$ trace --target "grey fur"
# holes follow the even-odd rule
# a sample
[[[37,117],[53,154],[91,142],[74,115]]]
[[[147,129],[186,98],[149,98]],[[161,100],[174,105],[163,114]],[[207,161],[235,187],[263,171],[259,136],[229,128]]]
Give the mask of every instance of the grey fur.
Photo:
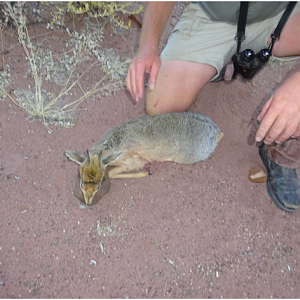
[[[113,153],[132,149],[134,153],[149,161],[158,160],[164,161],[171,160],[183,164],[192,164],[198,161],[204,160],[209,157],[214,150],[218,142],[218,137],[221,133],[218,127],[214,124],[210,118],[200,113],[190,112],[174,113],[153,116],[144,115],[107,131],[97,143],[89,149],[91,154],[97,153],[103,149],[103,156]]]

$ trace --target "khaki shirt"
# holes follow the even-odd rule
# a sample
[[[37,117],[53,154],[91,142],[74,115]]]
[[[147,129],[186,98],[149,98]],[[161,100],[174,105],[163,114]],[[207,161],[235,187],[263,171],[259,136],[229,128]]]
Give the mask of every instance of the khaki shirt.
[[[211,2],[197,2],[205,13],[212,21],[216,21],[225,22],[232,24],[237,24],[238,20],[240,6],[240,2],[232,2],[215,1]],[[275,16],[281,12],[283,12],[287,6],[289,2],[267,2],[258,1],[254,2],[249,2],[247,21],[247,25],[258,22],[262,21]]]

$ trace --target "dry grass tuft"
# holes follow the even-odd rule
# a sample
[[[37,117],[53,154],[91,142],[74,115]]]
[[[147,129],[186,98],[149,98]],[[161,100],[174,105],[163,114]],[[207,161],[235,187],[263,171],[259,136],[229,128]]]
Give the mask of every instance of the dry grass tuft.
[[[28,87],[28,90],[15,90],[14,96],[7,93],[6,89],[12,79],[9,70],[10,66],[3,63],[5,70],[0,71],[0,98],[8,97],[14,103],[26,111],[32,117],[41,121],[46,125],[51,124],[68,127],[74,126],[76,118],[74,111],[86,99],[96,93],[104,96],[112,94],[125,85],[125,79],[130,59],[123,59],[115,54],[113,49],[104,50],[100,47],[104,37],[104,30],[105,22],[101,25],[97,19],[97,27],[86,21],[84,27],[80,33],[65,26],[60,26],[61,31],[62,27],[68,39],[65,45],[66,51],[58,55],[52,53],[50,40],[44,40],[40,43],[33,43],[26,24],[26,13],[25,2],[6,2],[1,4],[0,8],[2,15],[2,27],[10,24],[17,33],[19,44],[23,47],[28,65],[28,73],[33,80],[33,85]],[[82,2],[66,2],[67,11],[76,14],[82,11]],[[127,27],[112,13],[124,10],[123,6],[110,3],[109,15],[115,18],[118,24]],[[96,6],[96,2],[88,8],[90,13],[94,12],[93,18],[104,15],[103,7]],[[45,81],[51,84],[51,93],[46,91],[44,87]],[[47,25],[48,30],[56,30],[53,22]],[[59,17],[63,16],[63,11],[59,9]],[[98,74],[93,77],[89,74]],[[60,25],[62,24],[62,18],[60,18]],[[74,4],[79,3],[79,8]]]

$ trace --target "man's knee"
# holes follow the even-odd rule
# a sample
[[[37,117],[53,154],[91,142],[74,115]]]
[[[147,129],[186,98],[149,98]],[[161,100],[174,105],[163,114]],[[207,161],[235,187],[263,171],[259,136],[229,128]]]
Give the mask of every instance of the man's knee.
[[[146,114],[153,116],[154,115],[162,114],[170,112],[180,112],[185,111],[189,109],[190,105],[186,105],[186,107],[181,107],[172,101],[167,101],[167,99],[163,99],[163,98],[158,97],[155,99],[148,99],[146,98],[145,106],[145,110]]]
[[[151,92],[147,91],[146,96],[145,106],[145,110],[146,114],[151,115],[155,115],[167,113],[172,112],[180,112],[187,111],[190,107],[194,101],[196,99],[190,99],[186,96],[182,95],[177,98],[177,97],[170,92],[170,94],[169,95],[162,93],[156,93],[155,91]]]
[[[145,113],[151,116],[161,114],[163,113],[161,107],[161,105],[158,106],[159,102],[159,98],[155,99],[156,96],[157,98],[157,93],[154,91],[149,91],[149,89],[147,89],[146,92],[145,109]]]
[[[280,36],[280,39],[274,44],[273,53],[274,56],[280,57],[299,56],[300,54],[300,11],[298,11],[295,15],[288,19],[288,20]]]
[[[153,105],[149,105],[146,100],[145,107],[145,113],[148,115],[152,116],[160,114],[164,113],[158,109],[156,109]]]

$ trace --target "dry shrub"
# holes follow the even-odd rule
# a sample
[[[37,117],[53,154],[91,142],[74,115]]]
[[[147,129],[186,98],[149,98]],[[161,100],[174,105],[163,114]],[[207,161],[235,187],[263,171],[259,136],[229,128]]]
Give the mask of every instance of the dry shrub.
[[[0,95],[9,97],[17,105],[26,111],[31,117],[41,120],[45,125],[52,124],[68,127],[74,126],[76,118],[75,111],[79,104],[92,95],[98,93],[104,96],[114,93],[125,84],[125,80],[129,59],[120,57],[115,54],[113,49],[104,50],[100,47],[104,37],[105,19],[101,26],[97,18],[97,26],[92,26],[88,21],[80,33],[65,26],[63,21],[65,13],[78,14],[85,14],[89,17],[98,18],[107,18],[119,27],[128,28],[130,23],[126,25],[116,14],[128,12],[122,3],[96,2],[67,2],[55,4],[57,10],[53,15],[53,20],[47,24],[48,30],[57,30],[57,26],[63,29],[67,35],[66,51],[57,56],[52,53],[50,42],[37,44],[32,42],[28,32],[26,21],[26,8],[24,2],[2,2],[0,8],[1,13],[2,27],[10,25],[17,33],[19,42],[25,52],[28,63],[28,72],[33,80],[33,87],[29,86],[28,90],[15,90],[15,98],[5,92],[10,80],[8,64],[0,78]],[[47,92],[42,86],[45,81],[52,82],[52,93]],[[92,83],[89,74],[94,73],[101,74]],[[74,97],[76,91],[80,91],[81,95]]]

